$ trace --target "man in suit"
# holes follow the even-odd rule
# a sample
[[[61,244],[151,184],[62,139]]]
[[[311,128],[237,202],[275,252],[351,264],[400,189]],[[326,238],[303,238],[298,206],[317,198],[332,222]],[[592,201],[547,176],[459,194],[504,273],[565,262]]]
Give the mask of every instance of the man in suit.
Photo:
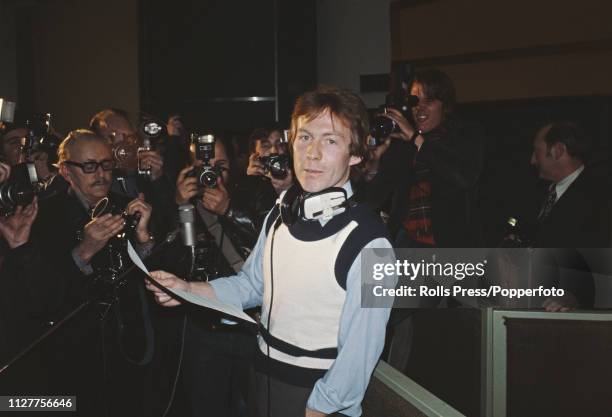
[[[45,277],[54,287],[45,294],[51,304],[49,319],[56,322],[88,300],[88,308],[82,310],[51,337],[45,346],[48,362],[45,368],[57,393],[75,392],[79,399],[79,415],[96,415],[97,411],[107,407],[107,415],[140,415],[138,390],[142,385],[144,369],[133,363],[145,362],[147,350],[143,347],[147,328],[147,305],[142,286],[139,281],[126,278],[121,285],[112,281],[112,276],[118,277],[128,266],[127,243],[122,234],[132,235],[131,239],[136,251],[143,257],[151,251],[154,243],[149,227],[152,210],[142,196],[134,199],[111,192],[112,172],[115,165],[107,139],[87,130],[76,130],[69,133],[58,149],[59,172],[69,185],[68,189],[41,202],[39,213],[32,230],[32,236],[42,249],[42,259],[47,269]],[[126,229],[124,213],[130,216],[140,216],[132,231]]]
[[[538,220],[533,246],[537,248],[556,248],[544,251],[542,264],[555,271],[559,285],[567,291],[564,297],[546,299],[543,306],[549,311],[567,311],[578,307],[583,308],[593,307],[594,298],[594,284],[588,266],[576,248],[592,248],[607,247],[609,240],[610,220],[607,199],[603,192],[597,186],[598,182],[587,166],[590,145],[587,137],[577,125],[571,122],[563,121],[545,124],[538,132],[534,140],[531,164],[537,168],[540,178],[551,182],[548,192],[538,216]]]

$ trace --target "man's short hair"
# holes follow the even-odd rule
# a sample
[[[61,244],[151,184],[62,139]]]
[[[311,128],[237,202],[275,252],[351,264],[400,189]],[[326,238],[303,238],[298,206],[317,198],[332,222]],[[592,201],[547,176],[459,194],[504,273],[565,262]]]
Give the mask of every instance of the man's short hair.
[[[351,132],[349,151],[351,155],[360,157],[366,160],[368,153],[366,139],[369,132],[369,120],[367,111],[365,105],[359,96],[351,91],[327,86],[320,86],[316,90],[304,93],[297,100],[292,115],[289,142],[289,147],[291,150],[297,131],[297,122],[300,117],[306,117],[306,121],[310,121],[316,118],[325,111],[329,111],[332,118],[336,117],[348,125]]]
[[[263,140],[269,137],[271,133],[275,131],[279,131],[282,136],[283,130],[279,126],[273,125],[265,127],[255,128],[249,136],[248,139],[249,152],[254,154],[256,147],[258,140]]]
[[[116,108],[109,108],[100,111],[93,116],[90,121],[89,125],[89,129],[94,132],[100,134],[103,124],[106,120],[112,116],[122,117],[131,125],[129,118],[129,114],[124,110]]]
[[[544,126],[550,125],[550,128],[544,138],[546,144],[548,149],[556,143],[564,144],[569,155],[582,161],[585,162],[590,155],[591,147],[591,141],[582,128],[577,123],[570,121],[555,121],[545,124]]]
[[[78,129],[70,132],[58,147],[58,166],[64,162],[71,159],[73,155],[75,146],[78,144],[85,142],[89,143],[96,142],[109,146],[109,141],[94,132],[86,129]]]
[[[456,102],[456,95],[453,81],[451,79],[447,74],[440,70],[433,68],[421,70],[416,72],[413,79],[413,84],[417,82],[423,86],[425,96],[430,99],[436,99],[442,102],[445,110],[449,113],[453,113]]]

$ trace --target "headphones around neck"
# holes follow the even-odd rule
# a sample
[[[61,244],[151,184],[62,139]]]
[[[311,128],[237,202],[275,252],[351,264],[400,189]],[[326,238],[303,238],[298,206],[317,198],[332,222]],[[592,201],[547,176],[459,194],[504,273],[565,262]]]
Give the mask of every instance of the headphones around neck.
[[[292,187],[288,189],[279,204],[280,213],[280,217],[283,223],[288,226],[292,225],[299,218],[306,220],[330,219],[336,215],[342,213],[347,209],[355,205],[352,197],[347,199],[347,193],[345,189],[340,187],[330,187],[321,191],[312,193],[305,192],[299,184],[295,183]]]

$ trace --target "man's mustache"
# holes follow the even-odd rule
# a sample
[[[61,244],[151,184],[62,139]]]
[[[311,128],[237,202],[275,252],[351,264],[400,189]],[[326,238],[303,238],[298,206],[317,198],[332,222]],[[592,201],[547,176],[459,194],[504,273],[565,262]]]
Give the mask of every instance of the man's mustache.
[[[104,186],[111,184],[109,183],[111,182],[103,178],[101,179],[96,180],[90,184],[92,185],[91,186],[105,185]]]

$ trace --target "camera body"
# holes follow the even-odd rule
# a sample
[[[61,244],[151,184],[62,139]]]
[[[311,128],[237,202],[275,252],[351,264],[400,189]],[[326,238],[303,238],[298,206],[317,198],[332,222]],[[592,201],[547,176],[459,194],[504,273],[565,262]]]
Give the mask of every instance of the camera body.
[[[60,138],[51,133],[51,113],[44,114],[35,114],[28,118],[25,123],[27,131],[26,135],[21,140],[21,152],[28,161],[33,154],[39,152],[44,152],[48,155],[50,160],[54,158],[57,154],[57,150],[61,142]]]
[[[288,176],[289,158],[289,154],[282,154],[274,153],[267,156],[263,156],[258,158],[264,167],[265,172],[268,173],[269,172],[273,178],[278,179],[284,179]]]
[[[216,166],[212,166],[210,161],[215,158],[215,145],[216,139],[214,135],[210,134],[205,134],[201,135],[195,133],[191,135],[191,140],[195,147],[195,159],[202,161],[202,166],[194,168],[188,175],[189,176],[197,178],[199,186],[213,188],[217,185],[218,179],[221,174],[221,168]]]
[[[186,175],[188,176],[196,178],[200,187],[205,187],[214,188],[217,186],[218,180],[221,174],[221,170],[220,168],[208,165],[203,165],[203,166],[195,168]]]
[[[5,216],[10,216],[18,205],[23,206],[30,204],[36,195],[40,192],[42,188],[39,182],[35,165],[32,163],[22,163],[15,166],[12,170],[9,178],[4,183],[0,184],[0,215]]]
[[[144,166],[142,162],[142,154],[155,149],[155,145],[160,137],[168,134],[164,124],[154,119],[146,119],[140,124],[139,131],[142,138],[142,145],[137,148],[137,170],[138,174],[148,177],[151,177],[151,166]]]
[[[97,212],[94,217],[107,213],[118,214],[124,219],[125,223],[123,230],[108,240],[107,244],[99,254],[95,262],[96,276],[94,280],[94,285],[96,293],[95,299],[103,300],[112,295],[114,290],[122,287],[126,284],[126,280],[120,280],[121,275],[129,265],[128,244],[128,240],[133,240],[136,234],[136,229],[141,217],[139,212],[130,215],[125,211],[114,205],[107,206],[103,204],[101,208],[96,207]]]
[[[418,97],[407,93],[402,89],[401,91],[387,95],[385,105],[380,106],[380,112],[386,115],[388,107],[398,110],[407,120],[412,121],[412,108],[418,104]],[[399,131],[399,126],[392,120],[382,115],[377,115],[372,121],[370,131],[370,138],[368,138],[368,147],[377,147],[391,134]]]

